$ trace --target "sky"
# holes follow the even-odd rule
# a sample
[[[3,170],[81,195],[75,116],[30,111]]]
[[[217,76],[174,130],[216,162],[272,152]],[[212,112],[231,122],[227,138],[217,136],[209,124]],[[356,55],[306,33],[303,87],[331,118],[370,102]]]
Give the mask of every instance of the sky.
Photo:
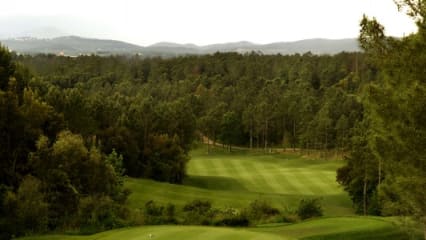
[[[46,37],[52,37],[62,35],[76,35],[85,37],[120,40],[145,46],[159,42],[193,43],[198,45],[242,41],[248,41],[261,44],[285,41],[292,41],[313,38],[326,38],[330,39],[353,38],[357,37],[359,33],[359,23],[364,13],[369,16],[377,18],[385,27],[387,34],[393,36],[403,36],[415,31],[416,27],[412,20],[403,13],[399,11],[392,0],[119,0],[14,0],[2,2],[2,9],[0,13],[0,38],[14,37],[31,34]]]

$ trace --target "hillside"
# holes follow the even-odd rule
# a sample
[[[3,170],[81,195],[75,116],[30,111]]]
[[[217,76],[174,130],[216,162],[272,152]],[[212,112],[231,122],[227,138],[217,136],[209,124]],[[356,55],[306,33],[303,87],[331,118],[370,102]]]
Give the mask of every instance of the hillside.
[[[213,153],[207,154],[205,148],[193,150],[188,167],[188,176],[183,185],[178,185],[156,182],[151,180],[128,178],[124,184],[133,192],[129,198],[129,202],[132,208],[141,208],[148,200],[154,200],[164,204],[171,203],[181,206],[187,202],[196,199],[210,199],[214,205],[223,207],[228,206],[239,208],[246,207],[252,201],[260,198],[268,201],[275,206],[280,208],[284,206],[295,208],[301,198],[322,197],[324,206],[325,214],[333,216],[340,215],[353,215],[350,200],[347,195],[335,180],[336,170],[343,162],[339,161],[305,159],[295,155],[274,154],[270,155],[240,151],[229,154],[218,149]]]
[[[19,238],[22,240],[45,240],[49,239],[74,240],[98,240],[129,239],[138,240],[151,239],[166,240],[170,239],[179,240],[223,240],[221,239],[244,240],[248,239],[253,240],[294,240],[299,239],[322,240],[327,239],[332,240],[337,239],[368,240],[393,240],[410,239],[388,220],[379,218],[359,217],[340,217],[338,218],[323,218],[296,224],[273,227],[268,226],[242,229],[216,227],[194,226],[149,226],[119,229],[86,236],[60,235],[50,235],[38,237],[31,237]],[[420,235],[416,235],[415,239],[419,239]]]
[[[25,53],[30,54],[43,53],[60,54],[72,56],[91,54],[103,55],[122,54],[140,54],[144,56],[158,56],[169,57],[183,55],[210,54],[217,52],[234,52],[245,53],[254,51],[266,54],[289,54],[311,52],[317,54],[335,54],[344,51],[351,52],[360,50],[356,39],[342,39],[338,40],[320,39],[311,39],[292,42],[281,42],[266,44],[256,44],[246,41],[199,46],[192,44],[182,44],[163,42],[158,43],[145,47],[140,46],[120,41],[85,38],[74,36],[56,37],[58,38],[45,39],[26,37],[0,40],[1,43],[5,45],[10,49],[19,53]]]
[[[142,47],[124,42],[111,40],[106,40],[83,38],[75,36],[67,36],[65,37],[61,37],[49,39],[27,38],[21,38],[1,40],[2,44],[6,45],[11,50],[21,53],[28,53],[28,54],[45,53],[71,55],[71,56],[83,54],[96,54],[100,55],[117,54],[137,53],[141,51]]]

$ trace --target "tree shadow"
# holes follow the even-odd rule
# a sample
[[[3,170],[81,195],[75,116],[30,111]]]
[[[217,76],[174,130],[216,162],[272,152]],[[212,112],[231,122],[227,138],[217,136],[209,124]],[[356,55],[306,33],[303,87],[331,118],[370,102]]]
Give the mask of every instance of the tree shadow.
[[[212,190],[230,190],[247,191],[247,189],[237,180],[233,178],[217,176],[203,176],[191,175],[187,177],[186,177],[183,184],[189,186]]]

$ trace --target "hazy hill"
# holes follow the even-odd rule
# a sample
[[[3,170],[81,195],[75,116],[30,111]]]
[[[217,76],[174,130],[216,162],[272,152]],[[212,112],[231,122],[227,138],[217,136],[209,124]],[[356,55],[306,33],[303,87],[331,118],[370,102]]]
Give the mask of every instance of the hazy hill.
[[[244,53],[254,51],[266,54],[289,54],[310,52],[318,54],[334,54],[343,51],[351,52],[360,50],[356,39],[342,39],[338,40],[320,39],[311,39],[292,42],[281,42],[266,44],[255,44],[247,41],[199,46],[192,44],[181,44],[165,42],[158,43],[145,47],[140,46],[120,41],[85,38],[74,36],[66,36],[49,39],[30,38],[31,37],[0,40],[5,45],[10,49],[17,52],[30,54],[43,53],[62,54],[72,56],[83,54],[112,55],[110,54],[139,54],[147,56],[161,56],[166,57],[193,54],[211,54],[217,52],[235,52]]]
[[[142,51],[143,47],[142,47],[124,42],[112,40],[105,40],[85,38],[74,36],[64,36],[66,37],[61,37],[49,39],[27,38],[20,38],[1,40],[2,43],[12,50],[21,53],[27,53],[31,54],[40,53],[49,53],[58,54],[62,53],[66,55],[74,56],[82,54],[96,54],[100,55],[119,54],[130,54],[128,53],[136,54]]]

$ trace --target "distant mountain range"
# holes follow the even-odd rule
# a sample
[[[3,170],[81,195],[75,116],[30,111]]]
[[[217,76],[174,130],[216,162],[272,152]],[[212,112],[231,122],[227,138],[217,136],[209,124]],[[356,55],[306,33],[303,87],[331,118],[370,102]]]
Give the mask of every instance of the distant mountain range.
[[[181,44],[165,42],[158,43],[145,47],[140,46],[120,41],[86,38],[74,36],[65,36],[49,39],[45,39],[26,37],[5,39],[0,41],[2,45],[6,45],[11,50],[19,53],[32,54],[42,53],[59,54],[69,56],[74,56],[91,54],[104,55],[111,55],[116,54],[125,55],[129,54],[133,55],[138,54],[144,56],[155,56],[170,57],[184,55],[211,54],[217,52],[232,52],[245,53],[254,51],[266,54],[290,54],[311,52],[315,54],[335,54],[344,51],[351,52],[360,50],[356,39],[341,39],[337,40],[321,39],[310,39],[292,42],[280,42],[268,44],[255,44],[247,41],[199,46],[192,44]]]

